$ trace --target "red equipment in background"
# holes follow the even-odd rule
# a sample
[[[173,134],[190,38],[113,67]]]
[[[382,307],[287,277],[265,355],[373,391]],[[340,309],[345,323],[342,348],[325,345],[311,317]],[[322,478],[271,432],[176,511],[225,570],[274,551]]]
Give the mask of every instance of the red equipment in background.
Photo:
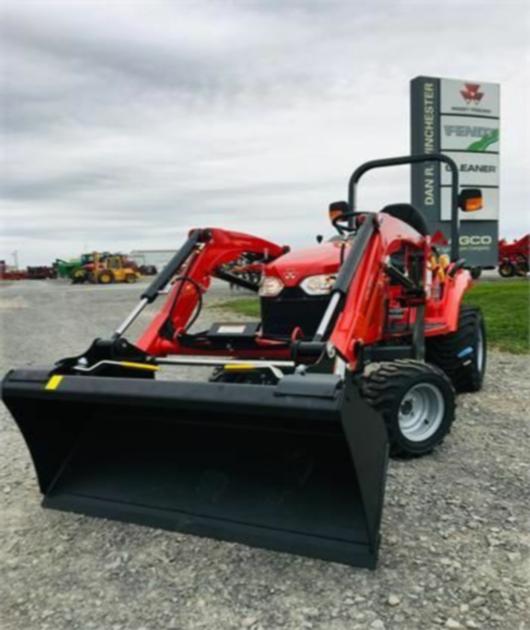
[[[4,260],[0,260],[0,280],[22,280],[26,279],[35,280],[52,279],[57,277],[56,271],[53,267],[43,266],[29,266],[25,269],[8,268]]]
[[[0,260],[0,280],[21,280],[27,278],[27,270],[21,270],[16,268],[8,267],[4,260]]]
[[[498,273],[503,277],[524,276],[529,272],[530,249],[530,234],[527,234],[521,238],[510,243],[503,239],[499,242],[499,260]]]
[[[57,272],[53,267],[47,266],[27,266],[27,278],[33,280],[55,279],[57,276]]]
[[[26,269],[16,269],[10,268],[6,265],[5,260],[0,260],[0,280],[45,280],[49,278],[57,278],[57,273],[53,267],[42,266],[36,267],[29,267]]]

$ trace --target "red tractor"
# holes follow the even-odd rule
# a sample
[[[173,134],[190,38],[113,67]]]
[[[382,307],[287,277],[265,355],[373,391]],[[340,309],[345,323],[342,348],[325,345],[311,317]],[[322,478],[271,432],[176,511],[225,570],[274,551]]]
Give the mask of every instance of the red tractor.
[[[461,303],[472,281],[458,250],[458,208],[475,211],[481,204],[481,190],[469,189],[458,194],[458,170],[452,159],[438,153],[372,161],[361,166],[350,176],[348,201],[330,205],[330,216],[338,234],[326,243],[298,252],[254,236],[215,228],[192,229],[185,244],[143,294],[139,303],[109,339],[96,339],[88,350],[45,369],[17,369],[4,378],[2,394],[31,449],[45,506],[195,533],[362,566],[376,566],[388,452],[397,456],[421,456],[438,446],[450,430],[455,416],[455,390],[471,392],[481,389],[486,363],[486,341],[481,311]],[[409,204],[393,204],[373,213],[356,210],[355,189],[362,175],[373,168],[432,161],[446,163],[452,172],[452,228],[451,257],[441,252],[433,244],[422,215]],[[194,325],[213,276],[250,288],[250,283],[230,271],[230,263],[243,259],[262,261],[260,286],[261,320],[253,322],[218,322],[198,331]],[[169,297],[135,344],[123,337],[133,320],[169,286]],[[171,374],[181,366],[212,368],[208,382]]]
[[[498,271],[501,276],[505,278],[515,276],[526,276],[529,270],[530,250],[530,233],[517,240],[509,243],[503,238],[499,243],[499,262]]]

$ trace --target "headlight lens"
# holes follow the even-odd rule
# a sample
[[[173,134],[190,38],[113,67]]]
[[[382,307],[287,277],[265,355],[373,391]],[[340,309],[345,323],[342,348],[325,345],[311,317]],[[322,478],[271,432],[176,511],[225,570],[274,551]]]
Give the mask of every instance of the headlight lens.
[[[275,297],[281,292],[284,287],[282,281],[278,278],[274,276],[264,276],[259,290],[259,295],[262,297]]]
[[[330,293],[337,277],[333,274],[322,274],[307,277],[300,284],[301,288],[309,295],[325,295]]]

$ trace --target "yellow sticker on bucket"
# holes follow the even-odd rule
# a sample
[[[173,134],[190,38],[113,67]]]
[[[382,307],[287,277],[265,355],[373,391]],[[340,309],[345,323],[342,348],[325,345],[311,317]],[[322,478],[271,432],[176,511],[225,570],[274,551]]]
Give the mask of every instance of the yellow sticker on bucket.
[[[58,388],[63,379],[63,375],[53,375],[49,380],[46,385],[45,388],[47,390],[54,390]]]

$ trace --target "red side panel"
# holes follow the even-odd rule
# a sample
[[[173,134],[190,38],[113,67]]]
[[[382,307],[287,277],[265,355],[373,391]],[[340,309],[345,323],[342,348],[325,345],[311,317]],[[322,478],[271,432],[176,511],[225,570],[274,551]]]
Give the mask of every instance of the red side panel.
[[[427,301],[426,318],[427,327],[426,330],[426,336],[434,336],[446,334],[457,331],[458,326],[459,314],[464,294],[472,286],[472,279],[470,274],[467,270],[461,269],[455,274],[454,278],[447,276],[442,286],[443,293],[440,300],[431,300]]]

